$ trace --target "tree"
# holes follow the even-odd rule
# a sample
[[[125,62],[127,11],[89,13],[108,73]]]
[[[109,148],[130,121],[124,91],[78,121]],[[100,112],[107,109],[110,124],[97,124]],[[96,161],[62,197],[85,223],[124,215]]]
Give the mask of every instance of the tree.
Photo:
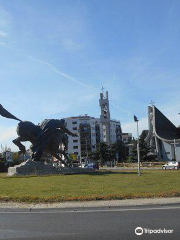
[[[132,141],[133,147],[132,148],[131,155],[128,160],[133,162],[137,161],[138,157],[137,156],[137,140],[133,139]]]
[[[104,142],[100,142],[98,145],[97,143],[96,150],[97,151],[91,152],[90,157],[95,160],[100,160],[101,164],[102,164],[107,161],[110,161],[111,159],[111,152],[109,146]]]
[[[139,138],[139,143],[140,155],[140,159],[141,161],[145,161],[147,158],[147,156],[150,151],[150,149],[146,141],[145,140],[146,137],[148,132],[147,130],[143,130]],[[132,156],[132,160],[133,158],[136,162],[138,158],[137,155],[137,140],[133,140]]]
[[[125,159],[125,147],[122,141],[118,141],[110,145],[106,145],[108,144],[104,142],[99,142],[101,143],[97,144],[96,151],[92,152],[89,153],[90,158],[94,159],[95,160],[101,160],[99,161],[103,164],[104,162],[111,161],[115,159],[117,159],[117,153],[118,155],[118,160],[119,162],[123,160],[121,159]]]
[[[118,159],[118,162],[120,162],[124,159],[126,158],[126,148],[122,141],[120,140],[116,142],[111,144],[110,149],[111,147],[111,153],[112,159]]]

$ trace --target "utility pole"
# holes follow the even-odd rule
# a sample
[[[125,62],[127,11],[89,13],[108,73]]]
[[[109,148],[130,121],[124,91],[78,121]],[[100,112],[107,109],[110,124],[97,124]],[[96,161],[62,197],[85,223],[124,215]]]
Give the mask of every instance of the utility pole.
[[[134,120],[137,124],[137,148],[138,162],[138,176],[141,176],[140,161],[140,156],[139,141],[139,130],[138,123],[139,121],[136,116],[134,116]]]

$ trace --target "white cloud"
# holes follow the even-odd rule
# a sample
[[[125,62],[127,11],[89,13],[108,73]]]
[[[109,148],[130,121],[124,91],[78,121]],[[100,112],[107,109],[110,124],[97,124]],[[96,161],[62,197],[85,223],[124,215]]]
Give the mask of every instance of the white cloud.
[[[4,149],[5,146],[9,148],[13,151],[19,151],[18,147],[11,141],[18,137],[16,130],[16,127],[18,126],[2,127],[1,125],[0,130],[0,147],[1,145]],[[27,150],[30,146],[30,142],[27,141],[22,143],[26,148]]]
[[[4,141],[14,139],[17,135],[16,131],[16,127],[14,126],[10,126],[12,127],[3,127],[5,128],[1,127],[0,130],[1,134],[0,135],[0,143]]]
[[[84,95],[79,98],[80,101],[86,101],[87,102],[91,101],[95,99],[97,99],[97,93],[91,93],[93,94]]]
[[[8,12],[0,5],[0,27],[3,28],[9,26],[10,20],[10,16]]]
[[[110,105],[111,105],[121,111],[126,112],[124,113],[128,114],[128,117],[132,115],[133,114],[129,111],[125,109],[121,108],[115,104],[111,102],[110,101]]]
[[[58,102],[58,97],[57,99],[53,99],[55,100],[54,103],[52,101],[48,102],[44,102],[43,106],[41,103],[41,110],[43,114],[49,115],[60,114],[68,111],[71,107],[73,103],[71,102],[67,102],[67,100],[64,101],[59,99],[59,100]]]
[[[0,42],[0,46],[3,46],[7,43],[2,42]]]
[[[61,41],[61,43],[64,47],[66,50],[82,50],[84,46],[83,45],[78,43],[71,39],[65,39]]]
[[[75,83],[84,87],[92,89],[97,89],[93,87],[80,81],[79,81],[65,73],[60,71],[55,67],[51,64],[47,62],[40,60],[37,59],[31,56],[27,55],[25,56],[27,57],[33,61],[43,64],[49,67],[49,69],[50,67],[52,71],[58,74],[71,81]]]
[[[8,34],[5,32],[0,30],[0,37],[7,37]]]

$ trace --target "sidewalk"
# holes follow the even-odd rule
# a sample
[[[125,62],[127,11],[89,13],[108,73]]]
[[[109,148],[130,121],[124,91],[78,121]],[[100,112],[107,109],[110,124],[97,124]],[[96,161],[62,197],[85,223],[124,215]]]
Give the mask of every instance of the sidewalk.
[[[26,203],[6,202],[0,202],[0,209],[12,208],[23,209],[27,209],[31,208],[32,209],[54,208],[78,208],[85,207],[83,208],[94,207],[114,207],[133,206],[140,206],[145,205],[143,206],[152,205],[159,205],[176,204],[180,204],[180,197],[177,197],[173,198],[163,198],[143,199],[133,199],[121,200],[101,201],[95,201],[75,202],[70,202],[50,203],[44,203],[30,204]]]

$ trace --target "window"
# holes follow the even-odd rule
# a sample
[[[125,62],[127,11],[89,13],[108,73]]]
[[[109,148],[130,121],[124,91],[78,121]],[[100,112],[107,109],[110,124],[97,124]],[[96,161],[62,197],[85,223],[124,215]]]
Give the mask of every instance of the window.
[[[75,122],[72,122],[72,124],[77,124],[77,121],[73,121]]]
[[[73,149],[78,149],[78,146],[73,146]]]
[[[78,142],[78,140],[73,140],[73,144],[74,143]]]
[[[73,130],[77,130],[77,127],[73,127]]]

